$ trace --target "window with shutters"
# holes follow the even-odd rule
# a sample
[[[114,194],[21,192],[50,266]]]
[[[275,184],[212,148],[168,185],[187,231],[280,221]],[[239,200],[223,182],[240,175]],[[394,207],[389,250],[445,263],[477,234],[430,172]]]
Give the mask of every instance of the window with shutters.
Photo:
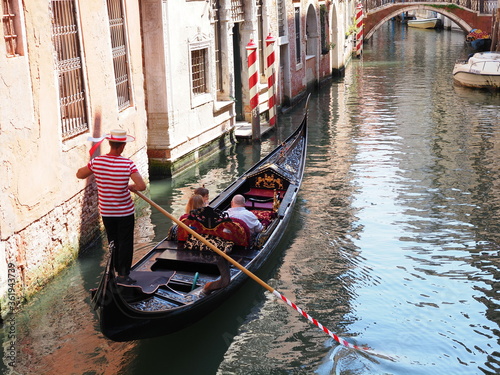
[[[266,36],[264,36],[264,24],[263,9],[263,5],[262,0],[257,0],[256,4],[257,18],[257,23],[258,55],[259,55],[258,59],[260,75],[265,80],[265,67],[266,59],[264,54],[265,52],[265,40]]]
[[[220,18],[220,0],[212,0],[213,13],[214,17],[214,28],[215,48],[216,82],[216,89],[218,93],[223,91],[222,63],[221,38],[222,34]]]
[[[321,53],[324,54],[328,54],[329,52],[328,37],[328,10],[326,6],[327,5],[322,4],[321,6],[320,4],[320,15],[321,37]]]
[[[279,36],[282,37],[287,35],[286,26],[286,4],[285,0],[279,0],[277,1],[278,11],[278,28]]]

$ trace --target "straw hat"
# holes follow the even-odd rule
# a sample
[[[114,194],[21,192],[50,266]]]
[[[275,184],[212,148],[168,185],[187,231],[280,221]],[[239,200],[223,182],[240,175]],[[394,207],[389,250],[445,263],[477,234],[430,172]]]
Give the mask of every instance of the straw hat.
[[[120,129],[115,129],[110,131],[110,134],[105,135],[105,139],[116,142],[130,142],[135,140],[136,139],[132,136],[127,134],[126,130]]]
[[[89,137],[87,141],[96,142],[89,151],[91,158],[97,149],[105,139],[115,142],[121,142],[123,143],[128,142],[135,141],[135,137],[131,136],[132,135],[127,135],[126,131],[122,129],[115,129],[110,131],[110,133],[98,138]]]

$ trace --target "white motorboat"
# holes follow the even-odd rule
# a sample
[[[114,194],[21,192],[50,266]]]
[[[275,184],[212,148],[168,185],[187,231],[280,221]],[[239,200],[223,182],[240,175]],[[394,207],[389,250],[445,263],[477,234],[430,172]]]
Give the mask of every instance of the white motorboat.
[[[457,61],[453,70],[453,76],[455,83],[467,87],[500,90],[500,52],[482,52],[473,54],[467,61]]]
[[[437,28],[440,24],[441,20],[438,18],[428,18],[424,19],[418,19],[408,20],[407,23],[409,27],[419,28],[426,29],[432,29]]]

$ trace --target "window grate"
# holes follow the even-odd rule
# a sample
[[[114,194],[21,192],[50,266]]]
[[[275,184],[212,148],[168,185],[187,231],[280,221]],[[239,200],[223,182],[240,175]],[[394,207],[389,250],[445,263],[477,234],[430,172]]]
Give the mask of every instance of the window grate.
[[[328,10],[326,6],[327,5],[322,4],[321,6],[320,4],[320,14],[321,36],[321,48],[322,54],[326,54],[329,52],[328,41]]]
[[[286,17],[285,19],[286,14],[285,1],[283,0],[278,0],[278,26],[279,36],[281,37],[286,35]]]
[[[19,35],[19,31],[16,26],[16,21],[18,21],[18,16],[16,13],[17,7],[13,0],[2,0],[3,12],[2,18],[3,22],[4,38],[6,46],[7,57],[13,57],[21,55],[20,46],[18,42]]]
[[[53,39],[56,55],[56,68],[58,73],[59,83],[59,89],[62,132],[63,139],[66,139],[88,130],[88,124],[86,110],[85,86],[83,78],[83,71],[81,55],[81,49],[76,14],[75,0],[52,0],[52,16],[53,30],[52,28]]]
[[[231,0],[231,17],[233,22],[243,22],[244,20],[244,12],[243,1],[241,0]]]
[[[295,7],[294,13],[295,23],[295,39],[296,57],[296,61],[298,64],[301,63],[301,40],[300,19],[300,9],[299,7]]]
[[[130,91],[129,68],[127,50],[127,43],[125,25],[125,20],[122,0],[107,0],[107,3],[109,22],[112,50],[113,63],[115,79],[115,83],[118,102],[118,109],[121,111],[131,106],[130,96],[131,98]]]
[[[257,0],[256,4],[257,18],[257,26],[258,48],[258,59],[260,74],[263,75],[265,74],[265,62],[266,60],[264,54],[265,50],[264,21],[262,11],[263,13],[263,7],[262,0]]]
[[[206,63],[206,59],[207,49],[199,49],[191,51],[191,57],[192,79],[192,87],[193,93],[197,95],[206,93],[207,91]]]

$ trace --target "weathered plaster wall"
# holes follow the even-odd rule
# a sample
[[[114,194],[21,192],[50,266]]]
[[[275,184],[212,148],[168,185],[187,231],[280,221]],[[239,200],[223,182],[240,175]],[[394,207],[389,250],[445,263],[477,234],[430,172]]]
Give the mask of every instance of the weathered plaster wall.
[[[169,111],[174,114],[170,119],[172,142],[171,159],[176,159],[217,138],[232,129],[234,125],[232,105],[221,110],[217,115],[217,109],[222,106],[217,103],[215,80],[215,61],[214,57],[215,49],[213,29],[209,16],[209,7],[206,2],[200,1],[185,2],[181,0],[167,2],[165,6],[169,21],[168,26],[168,40],[170,51],[178,51],[171,60],[171,83],[172,91]],[[208,71],[209,93],[193,96],[191,89],[191,77],[190,48],[195,48],[198,44],[208,48]],[[173,21],[183,19],[183,25]],[[184,17],[187,13],[191,17]]]
[[[151,159],[167,164],[187,155],[206,144],[222,137],[234,128],[234,112],[232,103],[218,103],[215,82],[215,43],[212,23],[209,15],[210,7],[208,2],[176,0],[171,1],[147,0],[141,3],[143,14],[144,45],[146,81],[148,96],[148,123],[149,129],[148,152]],[[208,48],[207,81],[209,85],[206,93],[194,95],[192,91],[191,76],[191,49]]]
[[[23,28],[26,48],[22,56],[7,59],[4,44],[0,42],[0,88],[1,94],[0,177],[0,297],[5,296],[6,264],[15,264],[18,297],[28,296],[37,290],[77,255],[79,247],[99,232],[99,216],[97,212],[95,190],[92,179],[81,181],[75,177],[76,170],[88,162],[91,143],[86,140],[89,135],[96,136],[118,127],[125,129],[136,137],[136,141],[126,146],[125,153],[136,161],[147,180],[146,119],[144,100],[140,27],[138,5],[127,1],[130,62],[130,77],[133,94],[133,105],[122,112],[118,112],[106,2],[96,0],[79,2],[80,32],[86,87],[90,132],[63,141],[61,134],[58,83],[51,32],[50,2],[24,2],[25,23]],[[102,112],[102,124],[97,129],[92,118],[96,112]]]

